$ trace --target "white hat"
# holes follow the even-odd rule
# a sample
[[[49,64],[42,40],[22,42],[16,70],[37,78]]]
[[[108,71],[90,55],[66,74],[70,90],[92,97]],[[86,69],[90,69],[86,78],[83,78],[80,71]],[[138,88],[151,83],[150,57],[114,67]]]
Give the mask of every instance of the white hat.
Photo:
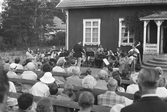
[[[52,77],[52,73],[51,72],[47,72],[43,75],[44,76],[40,78],[40,81],[47,84],[53,83],[55,80],[55,79],[56,78]]]
[[[11,63],[9,67],[11,68],[9,69],[16,69],[17,68],[17,64],[13,63]]]
[[[125,107],[123,104],[117,104],[113,106],[110,110],[110,112],[121,112],[121,109]]]

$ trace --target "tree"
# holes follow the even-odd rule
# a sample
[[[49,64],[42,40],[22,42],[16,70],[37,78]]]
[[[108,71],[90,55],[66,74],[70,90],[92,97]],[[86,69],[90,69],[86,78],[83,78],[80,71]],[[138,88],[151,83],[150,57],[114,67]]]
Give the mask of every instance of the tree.
[[[143,23],[144,22],[140,21],[140,18],[154,13],[158,11],[148,10],[143,9],[143,10],[135,12],[134,15],[129,16],[125,17],[125,23],[128,28],[130,33],[135,35],[134,36],[135,41],[143,42]]]
[[[2,26],[2,31],[3,31],[0,35],[1,36],[3,37],[3,41],[7,44],[11,45],[12,47],[15,46],[19,46],[17,47],[28,45],[39,45],[40,42],[43,41],[44,34],[49,31],[47,29],[48,24],[49,26],[53,26],[53,20],[54,16],[62,17],[63,19],[65,18],[64,14],[60,9],[56,9],[56,6],[59,2],[59,0],[5,0],[3,4],[4,10],[2,13],[2,21],[3,19]]]

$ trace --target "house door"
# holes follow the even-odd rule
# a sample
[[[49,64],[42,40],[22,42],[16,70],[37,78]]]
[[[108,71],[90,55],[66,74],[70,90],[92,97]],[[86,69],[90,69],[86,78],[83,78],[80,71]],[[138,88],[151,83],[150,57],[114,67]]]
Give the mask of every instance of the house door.
[[[163,53],[167,53],[167,27],[164,27],[164,31],[163,40]]]

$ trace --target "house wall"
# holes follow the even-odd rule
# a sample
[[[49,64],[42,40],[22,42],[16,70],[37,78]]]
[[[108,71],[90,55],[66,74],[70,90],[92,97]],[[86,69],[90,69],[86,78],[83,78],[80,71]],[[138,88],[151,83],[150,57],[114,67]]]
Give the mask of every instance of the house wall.
[[[143,9],[152,10],[167,10],[167,7],[165,6],[139,6],[131,7],[114,7],[92,8],[73,9],[69,9],[69,49],[72,49],[75,44],[79,41],[82,41],[83,39],[83,19],[101,19],[101,24],[100,41],[104,48],[111,49],[114,51],[116,51],[117,46],[118,48],[119,32],[119,18],[124,18],[127,16],[135,14],[137,10],[138,11]],[[122,49],[126,51],[130,49],[132,47],[128,46],[122,46]],[[143,38],[142,36],[141,38]]]

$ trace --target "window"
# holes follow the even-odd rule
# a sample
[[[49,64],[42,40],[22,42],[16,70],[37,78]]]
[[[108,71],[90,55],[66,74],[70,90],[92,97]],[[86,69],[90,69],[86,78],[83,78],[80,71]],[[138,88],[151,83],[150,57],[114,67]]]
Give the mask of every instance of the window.
[[[133,40],[134,38],[132,37],[135,37],[131,34],[130,33],[128,30],[128,29],[125,24],[125,22],[123,18],[119,19],[119,48],[121,45],[125,45],[123,46],[128,45],[132,45],[133,44]]]
[[[84,19],[83,22],[83,45],[99,45],[100,43],[100,26],[101,20],[99,19]]]

